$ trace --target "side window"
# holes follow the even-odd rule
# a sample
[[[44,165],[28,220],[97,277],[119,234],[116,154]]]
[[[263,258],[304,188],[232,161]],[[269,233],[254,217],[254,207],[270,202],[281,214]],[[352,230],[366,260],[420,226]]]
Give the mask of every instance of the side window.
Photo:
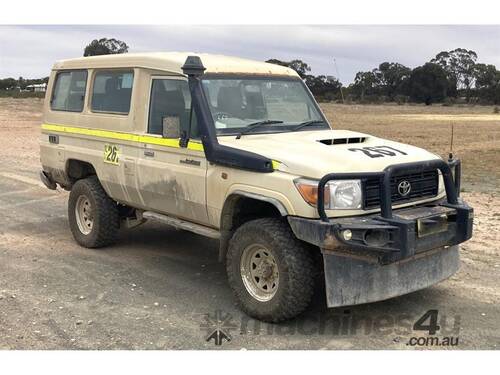
[[[194,110],[191,117],[191,97],[187,81],[183,80],[161,79],[153,79],[151,92],[149,116],[148,127],[148,133],[162,135],[162,126],[164,117],[175,116],[179,117],[180,123],[181,131],[189,131],[189,124],[191,119],[191,131],[190,138],[199,138],[198,130]]]
[[[83,108],[85,96],[87,77],[87,71],[65,71],[57,74],[51,98],[51,110],[63,111],[80,112],[84,109]]]
[[[98,71],[95,76],[92,92],[91,110],[97,112],[103,112],[124,114],[128,114],[130,110],[131,96],[133,81],[133,71]]]

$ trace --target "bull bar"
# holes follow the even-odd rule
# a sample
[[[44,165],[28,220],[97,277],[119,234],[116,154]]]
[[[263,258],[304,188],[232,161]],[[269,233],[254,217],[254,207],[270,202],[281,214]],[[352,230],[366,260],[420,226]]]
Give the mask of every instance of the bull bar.
[[[317,207],[318,213],[322,221],[327,222],[329,221],[325,211],[325,204],[324,193],[326,184],[332,180],[360,179],[375,178],[379,178],[379,185],[381,208],[381,216],[386,219],[390,219],[393,217],[392,213],[391,190],[391,177],[400,171],[411,172],[420,172],[424,170],[437,169],[441,171],[444,182],[448,204],[452,205],[456,205],[460,187],[460,175],[456,175],[454,182],[452,174],[450,164],[456,167],[454,172],[461,171],[459,159],[455,159],[449,164],[439,159],[436,160],[390,165],[381,172],[357,173],[333,173],[325,175],[319,182],[318,187],[318,198]]]
[[[460,159],[451,159],[446,162],[438,158],[436,160],[390,165],[381,172],[353,173],[333,173],[325,175],[318,183],[318,193],[317,210],[320,219],[309,219],[289,216],[288,220],[296,236],[300,239],[318,246],[324,251],[333,251],[349,256],[376,258],[379,264],[386,264],[412,257],[419,253],[429,250],[457,245],[469,239],[472,235],[473,209],[459,198],[461,171]],[[380,206],[380,213],[344,218],[328,218],[325,209],[325,187],[330,180],[360,179],[364,180],[369,178],[377,178],[379,182]],[[417,173],[433,169],[441,171],[447,198],[425,204],[419,204],[406,208],[393,209],[391,198],[391,178],[401,172]],[[341,234],[348,229],[352,238],[347,238]]]

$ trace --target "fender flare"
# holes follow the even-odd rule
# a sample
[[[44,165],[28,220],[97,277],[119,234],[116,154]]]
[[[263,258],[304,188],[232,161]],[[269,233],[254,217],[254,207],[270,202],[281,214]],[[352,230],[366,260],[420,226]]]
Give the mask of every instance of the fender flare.
[[[233,231],[232,215],[229,213],[232,209],[232,204],[240,197],[244,197],[253,199],[268,203],[274,206],[283,218],[290,214],[282,202],[275,198],[268,197],[264,195],[249,192],[241,190],[235,190],[227,196],[222,210],[220,222],[220,236],[219,257],[219,261],[223,263],[230,239],[231,238]]]
[[[233,195],[237,195],[246,197],[266,202],[271,204],[275,206],[278,211],[280,212],[281,216],[287,216],[289,215],[288,211],[284,205],[278,199],[265,196],[260,194],[248,192],[241,190],[236,190],[232,192],[228,198],[232,196]]]

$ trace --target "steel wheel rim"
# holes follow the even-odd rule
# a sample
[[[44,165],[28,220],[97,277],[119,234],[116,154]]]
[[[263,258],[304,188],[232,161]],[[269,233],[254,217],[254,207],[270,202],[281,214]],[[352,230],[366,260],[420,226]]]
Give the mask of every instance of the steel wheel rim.
[[[77,200],[75,207],[75,215],[77,224],[79,229],[82,234],[87,235],[92,231],[94,219],[93,218],[93,211],[92,206],[89,199],[84,195],[80,195]]]
[[[240,272],[244,286],[250,295],[257,300],[263,302],[271,300],[277,292],[279,284],[279,275],[278,266],[276,260],[270,251],[260,244],[253,244],[244,249],[241,259],[240,266]]]

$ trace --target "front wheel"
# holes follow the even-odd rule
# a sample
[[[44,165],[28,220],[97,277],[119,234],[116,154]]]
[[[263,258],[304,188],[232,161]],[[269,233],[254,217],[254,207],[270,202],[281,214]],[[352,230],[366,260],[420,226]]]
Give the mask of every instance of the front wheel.
[[[117,204],[107,195],[96,176],[92,176],[87,178],[79,180],[74,184],[71,190],[68,203],[68,215],[71,232],[76,241],[82,246],[89,248],[97,248],[112,244],[116,241],[119,228],[119,212]]]
[[[314,290],[314,268],[311,250],[295,238],[288,225],[279,219],[271,218],[264,218],[248,222],[238,228],[231,240],[229,246],[226,265],[229,283],[234,292],[243,311],[255,318],[269,322],[277,322],[292,318],[304,311],[310,303]]]

